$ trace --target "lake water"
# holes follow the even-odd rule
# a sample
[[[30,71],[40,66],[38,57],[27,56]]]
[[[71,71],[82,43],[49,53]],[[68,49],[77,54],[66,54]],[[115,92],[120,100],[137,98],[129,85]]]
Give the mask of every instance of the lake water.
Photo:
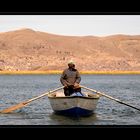
[[[0,114],[0,125],[74,125],[78,126],[83,125],[135,125],[140,126],[140,112],[132,108],[114,101],[102,96],[98,102],[97,107],[93,115],[87,117],[75,118],[57,115],[53,111],[47,96],[39,99],[20,109],[13,112],[9,114]],[[15,105],[21,102],[32,98],[40,95],[46,92],[57,88],[61,86],[59,79],[61,75],[0,75],[0,110],[2,110],[13,105]],[[81,75],[82,80],[81,81],[81,85],[91,88],[109,95],[120,100],[132,105],[140,109],[140,75]]]

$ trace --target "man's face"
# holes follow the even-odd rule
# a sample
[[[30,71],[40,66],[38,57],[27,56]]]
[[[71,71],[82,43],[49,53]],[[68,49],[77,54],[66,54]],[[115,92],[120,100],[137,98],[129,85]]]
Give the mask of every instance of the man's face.
[[[73,64],[68,64],[69,68],[75,68],[75,65]]]

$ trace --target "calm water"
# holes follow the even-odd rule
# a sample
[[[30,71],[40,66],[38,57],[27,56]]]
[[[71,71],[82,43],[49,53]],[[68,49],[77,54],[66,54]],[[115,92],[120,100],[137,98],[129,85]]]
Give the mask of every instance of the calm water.
[[[140,125],[140,112],[134,109],[122,104],[116,102],[105,97],[101,97],[98,103],[94,114],[89,117],[74,118],[62,116],[54,114],[49,102],[47,96],[35,101],[24,107],[9,114],[0,114],[0,125]],[[0,75],[0,111],[6,108],[21,102],[42,94],[50,90],[56,89],[56,88],[61,86],[59,81],[60,75]],[[81,84],[85,86],[107,94],[130,104],[140,109],[140,75],[81,75],[82,79]]]

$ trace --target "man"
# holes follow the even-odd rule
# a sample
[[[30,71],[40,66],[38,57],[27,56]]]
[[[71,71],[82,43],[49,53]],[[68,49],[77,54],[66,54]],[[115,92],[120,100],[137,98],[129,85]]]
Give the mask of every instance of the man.
[[[60,80],[62,84],[63,86],[64,84],[64,92],[65,96],[69,96],[75,92],[81,92],[81,89],[79,85],[80,81],[81,81],[81,77],[77,69],[75,69],[75,66],[74,62],[70,61],[68,64],[68,68],[64,70],[61,76]]]

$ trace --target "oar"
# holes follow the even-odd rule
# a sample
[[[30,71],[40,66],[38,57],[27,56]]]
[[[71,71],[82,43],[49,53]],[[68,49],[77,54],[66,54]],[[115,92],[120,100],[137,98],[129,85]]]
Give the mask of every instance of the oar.
[[[140,111],[140,109],[133,106],[120,100],[105,94],[106,93],[102,93],[93,89],[88,88],[84,86],[80,86],[80,87],[88,90],[94,92],[98,94],[106,97],[117,102],[125,105],[135,109],[139,111]]]
[[[61,86],[63,87],[60,87],[51,91],[48,92],[40,95],[31,99],[28,100],[20,103],[16,105],[10,107],[1,111],[0,112],[1,113],[9,113],[15,110],[22,108],[27,105],[31,102],[45,96],[49,94],[59,90],[63,88],[65,86]]]

